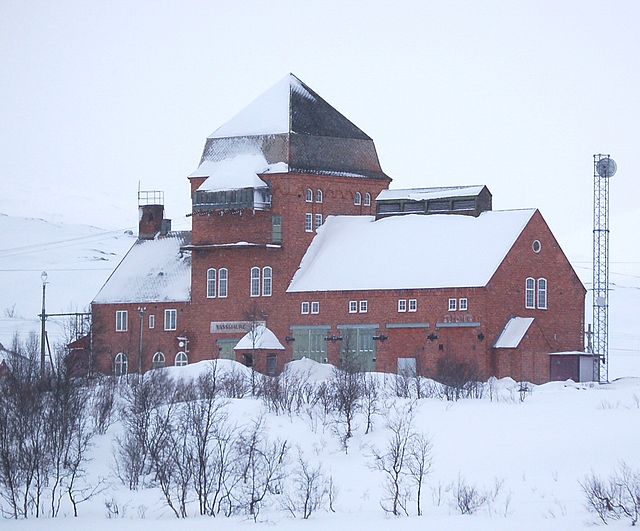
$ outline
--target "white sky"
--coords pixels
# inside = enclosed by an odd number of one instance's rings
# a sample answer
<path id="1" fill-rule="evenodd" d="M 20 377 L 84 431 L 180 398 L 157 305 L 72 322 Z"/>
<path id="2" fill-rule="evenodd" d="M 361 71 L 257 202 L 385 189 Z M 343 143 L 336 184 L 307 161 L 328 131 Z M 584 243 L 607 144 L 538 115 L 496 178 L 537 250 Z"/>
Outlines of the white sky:
<path id="1" fill-rule="evenodd" d="M 640 4 L 636 1 L 431 1 L 427 2 L 273 1 L 113 1 L 105 2 L 0 0 L 0 212 L 53 218 L 111 228 L 130 227 L 137 223 L 136 192 L 139 179 L 143 189 L 165 189 L 167 208 L 176 228 L 188 228 L 189 197 L 186 176 L 197 167 L 205 137 L 287 73 L 293 72 L 375 140 L 382 166 L 397 187 L 487 184 L 494 195 L 494 209 L 539 207 L 570 257 L 582 261 L 591 259 L 593 153 L 611 153 L 619 165 L 612 184 L 612 261 L 640 263 L 635 232 L 640 216 L 637 200 L 640 159 L 637 130 L 640 120 Z"/>

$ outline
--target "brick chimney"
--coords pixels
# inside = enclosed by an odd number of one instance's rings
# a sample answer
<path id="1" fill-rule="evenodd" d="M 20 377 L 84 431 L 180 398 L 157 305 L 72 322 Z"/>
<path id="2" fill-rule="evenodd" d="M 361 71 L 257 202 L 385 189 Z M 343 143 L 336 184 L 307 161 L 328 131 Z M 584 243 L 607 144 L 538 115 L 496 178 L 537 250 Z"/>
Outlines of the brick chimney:
<path id="1" fill-rule="evenodd" d="M 157 234 L 162 232 L 163 222 L 164 206 L 161 204 L 149 204 L 139 206 L 139 228 L 138 239 L 154 239 Z"/>

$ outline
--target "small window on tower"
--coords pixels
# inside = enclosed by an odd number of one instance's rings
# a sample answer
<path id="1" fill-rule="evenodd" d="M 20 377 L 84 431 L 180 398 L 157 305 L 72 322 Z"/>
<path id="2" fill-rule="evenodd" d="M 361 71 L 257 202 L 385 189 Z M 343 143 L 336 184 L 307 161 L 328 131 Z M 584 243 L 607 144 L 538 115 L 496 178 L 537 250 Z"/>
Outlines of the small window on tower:
<path id="1" fill-rule="evenodd" d="M 364 196 L 364 206 L 370 206 L 371 204 L 371 194 L 367 192 Z"/>
<path id="2" fill-rule="evenodd" d="M 354 205 L 361 205 L 362 201 L 362 197 L 360 192 L 356 192 L 354 196 Z"/>
<path id="3" fill-rule="evenodd" d="M 149 322 L 148 320 L 149 329 L 154 329 L 155 327 L 155 315 L 149 315 Z"/>
<path id="4" fill-rule="evenodd" d="M 318 189 L 316 192 L 316 203 L 322 203 L 323 201 L 323 194 L 322 190 Z"/>
<path id="5" fill-rule="evenodd" d="M 316 229 L 320 227 L 322 225 L 323 221 L 323 215 L 321 214 L 315 214 L 315 225 Z"/>
<path id="6" fill-rule="evenodd" d="M 313 192 L 311 189 L 307 189 L 306 192 L 306 202 L 310 202 L 309 203 L 313 202 Z"/>
<path id="7" fill-rule="evenodd" d="M 312 232 L 313 230 L 313 215 L 310 213 L 306 213 L 305 216 L 305 231 L 308 232 Z"/>

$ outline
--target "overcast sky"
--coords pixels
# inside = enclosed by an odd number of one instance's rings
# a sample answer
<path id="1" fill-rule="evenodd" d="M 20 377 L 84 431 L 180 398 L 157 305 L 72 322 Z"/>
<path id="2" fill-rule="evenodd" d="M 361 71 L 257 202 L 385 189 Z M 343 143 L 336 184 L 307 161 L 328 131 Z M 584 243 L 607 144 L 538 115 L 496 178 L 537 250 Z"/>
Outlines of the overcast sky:
<path id="1" fill-rule="evenodd" d="M 289 72 L 293 72 L 375 140 L 382 166 L 397 188 L 465 184 L 488 184 L 496 209 L 538 207 L 572 259 L 591 259 L 593 153 L 610 153 L 619 165 L 611 186 L 613 260 L 640 262 L 635 231 L 640 219 L 638 204 L 640 157 L 637 132 L 640 121 L 640 1 L 440 1 L 436 2 L 260 1 L 48 1 L 0 0 L 0 212 L 87 223 L 108 228 L 132 227 L 137 223 L 136 188 L 166 190 L 167 214 L 178 228 L 188 227 L 189 196 L 186 176 L 197 167 L 206 136 Z"/>

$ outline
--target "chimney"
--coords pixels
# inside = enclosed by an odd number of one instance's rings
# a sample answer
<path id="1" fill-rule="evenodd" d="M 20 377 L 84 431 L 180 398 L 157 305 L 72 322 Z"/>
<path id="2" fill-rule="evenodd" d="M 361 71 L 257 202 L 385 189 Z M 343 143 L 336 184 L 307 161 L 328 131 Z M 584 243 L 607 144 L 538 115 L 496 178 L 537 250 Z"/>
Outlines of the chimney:
<path id="1" fill-rule="evenodd" d="M 138 197 L 139 219 L 139 226 L 138 239 L 153 239 L 159 234 L 166 234 L 170 229 L 170 220 L 163 220 L 164 210 L 164 192 L 160 191 L 142 191 L 138 190 Z"/>

